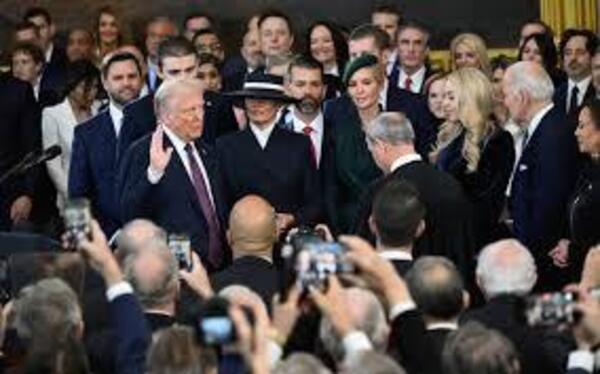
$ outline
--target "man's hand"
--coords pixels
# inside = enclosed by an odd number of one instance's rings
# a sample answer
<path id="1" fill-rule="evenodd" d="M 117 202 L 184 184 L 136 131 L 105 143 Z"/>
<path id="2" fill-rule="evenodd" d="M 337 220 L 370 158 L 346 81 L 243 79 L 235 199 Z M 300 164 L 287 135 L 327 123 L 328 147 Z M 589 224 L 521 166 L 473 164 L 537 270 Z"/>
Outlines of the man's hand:
<path id="1" fill-rule="evenodd" d="M 580 283 L 583 288 L 590 289 L 600 287 L 600 245 L 591 248 L 586 256 L 586 257 Z"/>
<path id="2" fill-rule="evenodd" d="M 100 273 L 103 277 L 108 288 L 117 283 L 123 281 L 123 274 L 111 250 L 108 245 L 106 238 L 100 227 L 96 221 L 92 220 L 91 225 L 92 239 L 85 238 L 79 242 L 79 249 L 88 262 L 90 266 Z"/>
<path id="3" fill-rule="evenodd" d="M 208 299 L 214 295 L 214 293 L 210 283 L 209 278 L 205 269 L 202 264 L 200 259 L 196 253 L 192 251 L 192 269 L 193 270 L 189 271 L 182 269 L 179 272 L 180 276 L 187 284 L 187 285 L 204 299 Z"/>
<path id="4" fill-rule="evenodd" d="M 329 320 L 339 337 L 342 338 L 354 329 L 354 327 L 349 315 L 348 311 L 350 307 L 343 289 L 336 276 L 332 275 L 328 279 L 328 286 L 326 292 L 324 293 L 315 288 L 310 288 L 310 294 L 312 299 L 322 312 Z"/>
<path id="5" fill-rule="evenodd" d="M 284 213 L 277 213 L 276 216 L 276 220 L 277 230 L 279 235 L 286 230 L 291 227 L 295 224 L 295 219 L 293 215 Z"/>
<path id="6" fill-rule="evenodd" d="M 254 327 L 250 324 L 240 306 L 233 305 L 229 311 L 230 317 L 234 324 L 238 340 L 237 345 L 244 358 L 249 371 L 254 374 L 269 374 L 269 355 L 267 334 L 269 326 L 269 319 L 266 310 L 255 304 L 247 306 L 252 314 L 254 321 Z"/>
<path id="7" fill-rule="evenodd" d="M 289 292 L 286 302 L 280 302 L 280 298 L 279 295 L 275 295 L 272 306 L 272 314 L 273 339 L 282 345 L 289 337 L 300 314 L 299 301 L 301 293 L 301 290 L 295 283 Z"/>
<path id="8" fill-rule="evenodd" d="M 403 279 L 398 275 L 393 265 L 387 260 L 381 257 L 370 244 L 363 239 L 355 236 L 342 236 L 339 241 L 346 245 L 350 250 L 348 256 L 355 266 L 362 271 L 362 275 L 365 279 L 373 288 L 381 293 L 386 298 L 389 307 L 400 304 L 413 302 L 407 286 Z"/>
<path id="9" fill-rule="evenodd" d="M 163 144 L 164 131 L 160 125 L 159 125 L 153 134 L 151 139 L 150 148 L 150 167 L 153 172 L 159 174 L 163 174 L 172 156 L 173 148 L 171 147 L 164 149 Z"/>
<path id="10" fill-rule="evenodd" d="M 32 206 L 32 201 L 30 197 L 24 195 L 19 197 L 12 203 L 10 211 L 10 218 L 14 224 L 19 223 L 25 221 L 29 218 L 31 212 Z"/>
<path id="11" fill-rule="evenodd" d="M 600 344 L 600 301 L 593 296 L 589 294 L 587 290 L 581 289 L 579 291 L 579 301 L 576 308 L 582 313 L 583 317 L 573 328 L 573 332 L 579 349 L 587 350 Z"/>
<path id="12" fill-rule="evenodd" d="M 566 239 L 561 239 L 558 243 L 548 254 L 553 260 L 554 265 L 560 268 L 566 268 L 569 264 L 569 249 L 570 241 Z"/>

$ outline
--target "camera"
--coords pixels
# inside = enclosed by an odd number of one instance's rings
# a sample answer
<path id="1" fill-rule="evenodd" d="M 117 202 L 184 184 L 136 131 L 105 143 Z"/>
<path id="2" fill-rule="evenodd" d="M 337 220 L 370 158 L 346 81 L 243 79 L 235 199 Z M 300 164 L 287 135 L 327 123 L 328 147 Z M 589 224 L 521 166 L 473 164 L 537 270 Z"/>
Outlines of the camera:
<path id="1" fill-rule="evenodd" d="M 189 236 L 182 234 L 168 234 L 168 245 L 175 257 L 178 263 L 180 269 L 184 269 L 189 271 L 192 269 L 191 250 L 191 242 Z"/>
<path id="2" fill-rule="evenodd" d="M 281 285 L 286 289 L 281 289 L 281 294 L 285 297 L 286 291 L 294 282 L 298 283 L 303 290 L 313 287 L 321 289 L 325 288 L 328 276 L 332 274 L 342 274 L 353 273 L 355 270 L 353 265 L 346 256 L 347 248 L 339 243 L 325 241 L 323 236 L 320 232 L 304 227 L 298 229 L 290 232 L 282 249 L 282 257 L 284 262 Z"/>
<path id="3" fill-rule="evenodd" d="M 204 304 L 201 312 L 196 324 L 197 335 L 201 344 L 208 346 L 220 346 L 229 344 L 235 342 L 235 332 L 234 325 L 228 315 L 229 303 L 226 299 L 219 297 L 213 297 Z"/>
<path id="4" fill-rule="evenodd" d="M 81 198 L 67 200 L 65 204 L 63 217 L 66 236 L 69 248 L 76 249 L 81 241 L 86 238 L 90 241 L 91 237 L 91 222 L 92 218 L 89 200 Z"/>
<path id="5" fill-rule="evenodd" d="M 531 296 L 526 299 L 526 315 L 529 326 L 557 327 L 560 326 L 569 325 L 577 322 L 581 316 L 579 311 L 575 307 L 578 300 L 578 295 L 573 292 L 557 292 L 553 293 L 545 293 Z M 600 299 L 600 289 L 591 290 L 591 296 Z"/>

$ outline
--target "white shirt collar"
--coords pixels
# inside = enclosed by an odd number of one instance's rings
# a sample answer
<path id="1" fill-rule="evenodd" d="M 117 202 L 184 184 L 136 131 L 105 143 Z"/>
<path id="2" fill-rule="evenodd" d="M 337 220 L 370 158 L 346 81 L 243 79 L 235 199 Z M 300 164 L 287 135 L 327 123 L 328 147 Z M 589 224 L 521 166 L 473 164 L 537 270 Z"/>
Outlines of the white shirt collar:
<path id="1" fill-rule="evenodd" d="M 46 63 L 49 63 L 51 61 L 52 55 L 54 48 L 54 47 L 53 43 L 51 43 L 48 48 L 45 52 L 45 57 Z"/>
<path id="2" fill-rule="evenodd" d="M 249 127 L 263 150 L 266 146 L 271 134 L 275 127 L 277 120 L 276 118 L 270 125 L 260 128 L 251 122 Z"/>
<path id="3" fill-rule="evenodd" d="M 185 147 L 187 143 L 186 143 L 176 134 L 167 126 L 162 125 L 165 133 L 171 142 L 173 146 L 179 155 L 185 154 Z M 182 159 L 184 159 L 183 156 Z"/>
<path id="4" fill-rule="evenodd" d="M 389 82 L 387 78 L 386 78 L 379 94 L 379 103 L 382 107 L 382 111 L 386 111 L 387 109 L 387 95 L 389 87 Z"/>
<path id="5" fill-rule="evenodd" d="M 455 322 L 439 322 L 437 323 L 432 323 L 427 325 L 427 329 L 428 331 L 435 330 L 443 329 L 452 330 L 457 330 L 459 325 Z"/>
<path id="6" fill-rule="evenodd" d="M 404 250 L 386 249 L 379 251 L 379 256 L 387 260 L 392 261 L 396 260 L 405 261 L 412 261 L 413 259 L 412 253 L 409 252 Z"/>
<path id="7" fill-rule="evenodd" d="M 420 161 L 423 159 L 420 155 L 416 153 L 412 153 L 412 154 L 405 155 L 400 157 L 393 162 L 390 168 L 390 172 L 393 172 L 402 166 L 415 161 Z"/>
<path id="8" fill-rule="evenodd" d="M 115 135 L 118 137 L 120 133 L 120 131 L 122 124 L 123 114 L 122 109 L 118 108 L 113 102 L 112 99 L 109 103 L 109 112 L 113 125 L 115 131 Z"/>
<path id="9" fill-rule="evenodd" d="M 532 119 L 529 124 L 527 128 L 527 141 L 528 143 L 531 138 L 531 137 L 535 132 L 535 131 L 539 125 L 543 117 L 553 108 L 554 104 L 550 103 L 545 107 L 540 110 Z"/>
<path id="10" fill-rule="evenodd" d="M 574 86 L 577 86 L 579 90 L 578 95 L 578 106 L 582 104 L 586 93 L 590 83 L 591 83 L 592 77 L 591 75 L 576 83 L 570 79 L 568 79 L 568 83 L 567 100 L 566 106 L 570 111 L 569 105 L 570 103 L 572 90 Z"/>
<path id="11" fill-rule="evenodd" d="M 337 65 L 338 64 L 336 64 L 331 67 L 331 68 L 324 70 L 324 74 L 327 74 L 339 77 L 339 69 Z"/>
<path id="12" fill-rule="evenodd" d="M 394 51 L 388 55 L 388 60 L 386 64 L 386 75 L 388 76 L 390 75 L 392 71 L 394 66 L 398 60 L 398 53 L 397 53 Z"/>
<path id="13" fill-rule="evenodd" d="M 424 64 L 420 69 L 410 76 L 400 67 L 400 71 L 398 83 L 398 87 L 404 89 L 404 83 L 407 78 L 410 77 L 411 80 L 410 91 L 414 93 L 420 93 L 424 81 L 426 70 Z"/>

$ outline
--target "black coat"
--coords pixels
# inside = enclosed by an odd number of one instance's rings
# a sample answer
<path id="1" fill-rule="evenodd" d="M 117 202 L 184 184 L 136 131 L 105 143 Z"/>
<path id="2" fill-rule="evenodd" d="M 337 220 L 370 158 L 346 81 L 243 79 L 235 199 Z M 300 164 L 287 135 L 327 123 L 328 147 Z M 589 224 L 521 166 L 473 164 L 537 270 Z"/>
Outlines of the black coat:
<path id="1" fill-rule="evenodd" d="M 498 330 L 511 341 L 519 354 L 522 373 L 549 373 L 562 373 L 566 365 L 566 358 L 572 346 L 572 341 L 567 337 L 561 334 L 547 330 L 536 329 L 528 326 L 525 315 L 525 301 L 521 298 L 511 295 L 502 295 L 490 299 L 483 307 L 473 310 L 464 316 L 463 321 L 474 320 L 481 323 L 487 327 Z"/>
<path id="2" fill-rule="evenodd" d="M 578 113 L 581 106 L 579 106 L 577 111 L 571 111 L 567 112 L 568 85 L 568 78 L 566 81 L 556 88 L 555 93 L 553 99 L 555 106 L 559 108 L 563 115 L 568 116 L 569 121 L 573 127 L 573 132 L 577 124 L 579 119 L 574 115 Z M 591 81 L 586 91 L 584 94 L 584 98 L 581 102 L 583 103 L 596 97 L 596 91 Z M 578 94 L 581 95 L 581 92 Z"/>
<path id="3" fill-rule="evenodd" d="M 60 48 L 55 43 L 50 61 L 45 66 L 41 77 L 39 94 L 40 104 L 44 107 L 58 104 L 64 96 L 64 90 L 66 85 L 68 65 L 68 59 L 65 50 Z"/>
<path id="4" fill-rule="evenodd" d="M 413 252 L 415 257 L 426 255 L 439 255 L 447 257 L 453 261 L 463 274 L 470 274 L 473 263 L 473 256 L 475 249 L 475 239 L 473 233 L 473 227 L 471 206 L 460 184 L 451 176 L 422 161 L 414 161 L 401 166 L 392 173 L 379 180 L 372 185 L 363 199 L 359 217 L 354 232 L 374 242 L 374 238 L 369 229 L 368 220 L 371 213 L 373 199 L 379 190 L 386 182 L 394 180 L 402 180 L 411 183 L 417 190 L 420 198 L 426 207 L 425 229 L 421 237 L 417 239 Z"/>
<path id="5" fill-rule="evenodd" d="M 258 294 L 263 300 L 266 306 L 270 309 L 273 297 L 279 290 L 279 280 L 277 271 L 272 262 L 266 260 L 262 258 L 250 255 L 248 255 L 233 260 L 232 264 L 222 271 L 211 276 L 211 284 L 216 293 L 230 285 L 242 285 L 247 287 Z"/>
<path id="6" fill-rule="evenodd" d="M 27 83 L 19 80 L 7 74 L 1 74 L 0 79 L 0 175 L 4 173 L 19 162 L 26 154 L 41 149 L 40 110 L 35 100 L 32 87 Z M 0 186 L 0 231 L 8 229 L 10 225 L 9 211 L 11 203 L 18 197 L 24 195 L 33 196 L 37 177 L 39 170 L 30 170 L 27 174 L 13 178 Z"/>
<path id="7" fill-rule="evenodd" d="M 137 140 L 155 130 L 157 121 L 154 110 L 154 94 L 149 94 L 129 104 L 124 108 L 122 125 L 118 139 L 117 152 L 117 162 L 120 163 L 128 148 Z M 205 106 L 204 128 L 202 138 L 205 143 L 213 145 L 217 137 L 238 129 L 233 110 L 229 101 L 219 94 L 207 91 L 204 94 Z"/>
<path id="8" fill-rule="evenodd" d="M 462 156 L 462 150 L 464 143 L 464 132 L 456 138 L 441 152 L 436 163 L 440 169 L 447 172 L 460 182 L 473 205 L 474 209 L 475 233 L 477 237 L 477 249 L 481 248 L 485 245 L 498 239 L 500 234 L 499 219 L 505 205 L 507 184 L 513 169 L 515 156 L 512 136 L 506 131 L 496 128 L 493 133 L 483 142 L 477 170 L 473 172 L 468 172 L 466 159 Z"/>
<path id="9" fill-rule="evenodd" d="M 147 171 L 149 164 L 149 148 L 152 134 L 148 134 L 132 145 L 125 156 L 121 166 L 118 181 L 118 191 L 120 195 L 120 209 L 122 221 L 127 222 L 135 218 L 148 218 L 170 233 L 182 233 L 190 236 L 192 249 L 198 253 L 202 260 L 208 259 L 208 248 L 209 228 L 192 183 L 183 163 L 175 150 L 163 176 L 156 185 L 151 184 L 147 177 Z M 222 227 L 225 221 L 225 205 L 221 192 L 217 162 L 210 147 L 197 140 L 196 147 L 207 172 L 216 211 Z M 173 145 L 165 134 L 164 141 L 165 148 Z"/>
<path id="10" fill-rule="evenodd" d="M 288 131 L 275 126 L 264 149 L 261 148 L 250 127 L 242 131 L 224 136 L 217 140 L 217 151 L 222 175 L 224 195 L 229 209 L 240 199 L 249 194 L 257 194 L 270 202 L 278 213 L 286 213 L 294 215 L 299 224 L 315 224 L 321 216 L 321 199 L 319 189 L 318 173 L 310 161 L 310 140 L 305 136 Z"/>

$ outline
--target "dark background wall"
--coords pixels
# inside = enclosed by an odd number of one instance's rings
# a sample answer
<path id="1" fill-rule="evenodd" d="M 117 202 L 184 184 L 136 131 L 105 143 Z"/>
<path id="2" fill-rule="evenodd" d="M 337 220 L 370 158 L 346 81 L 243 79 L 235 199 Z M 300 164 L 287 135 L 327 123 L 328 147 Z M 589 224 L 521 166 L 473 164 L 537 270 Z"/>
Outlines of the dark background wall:
<path id="1" fill-rule="evenodd" d="M 298 31 L 303 32 L 310 22 L 321 18 L 334 20 L 348 28 L 350 28 L 368 20 L 371 9 L 382 2 L 373 0 L 116 0 L 110 1 L 92 0 L 0 0 L 0 49 L 6 50 L 10 39 L 10 25 L 22 15 L 26 8 L 32 5 L 40 5 L 48 8 L 53 15 L 59 28 L 63 30 L 73 26 L 84 26 L 92 28 L 95 12 L 102 6 L 108 4 L 115 5 L 123 14 L 132 37 L 137 40 L 142 39 L 143 22 L 154 15 L 169 15 L 180 21 L 186 13 L 194 9 L 207 11 L 215 16 L 220 22 L 222 34 L 230 50 L 237 48 L 245 20 L 251 15 L 269 7 L 279 8 L 291 15 Z M 416 18 L 425 22 L 434 31 L 433 46 L 436 50 L 446 48 L 453 35 L 462 30 L 469 30 L 478 32 L 484 36 L 492 47 L 509 47 L 515 44 L 518 25 L 525 19 L 539 16 L 539 0 L 400 0 L 396 2 L 409 18 Z"/>

